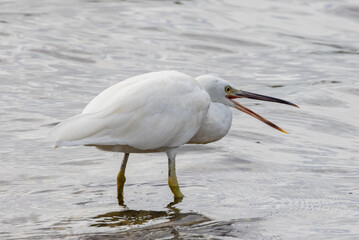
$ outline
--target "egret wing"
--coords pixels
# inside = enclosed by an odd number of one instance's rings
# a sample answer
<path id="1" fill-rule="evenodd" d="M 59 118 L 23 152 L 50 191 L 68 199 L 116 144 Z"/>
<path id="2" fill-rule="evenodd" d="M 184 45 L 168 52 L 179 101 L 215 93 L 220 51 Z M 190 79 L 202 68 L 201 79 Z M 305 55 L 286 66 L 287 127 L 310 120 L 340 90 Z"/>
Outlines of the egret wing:
<path id="1" fill-rule="evenodd" d="M 59 146 L 90 145 L 127 145 L 142 150 L 179 146 L 191 139 L 198 130 L 206 115 L 210 101 L 209 95 L 200 86 L 195 79 L 182 73 L 170 71 L 140 75 L 121 82 L 105 90 L 92 100 L 85 108 L 82 113 L 59 124 L 52 132 Z"/>

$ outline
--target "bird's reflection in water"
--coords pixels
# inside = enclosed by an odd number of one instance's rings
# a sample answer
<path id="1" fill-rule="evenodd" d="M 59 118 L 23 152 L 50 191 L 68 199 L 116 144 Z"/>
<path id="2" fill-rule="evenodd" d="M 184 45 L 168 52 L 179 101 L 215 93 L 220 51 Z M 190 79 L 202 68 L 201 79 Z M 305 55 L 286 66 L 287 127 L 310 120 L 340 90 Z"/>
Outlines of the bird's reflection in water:
<path id="1" fill-rule="evenodd" d="M 165 219 L 170 215 L 167 211 L 158 211 L 138 210 L 125 210 L 119 211 L 110 212 L 103 214 L 97 216 L 93 218 L 96 222 L 90 226 L 103 227 L 107 227 L 128 226 L 141 225 L 154 220 L 158 220 L 162 218 Z"/>
<path id="2" fill-rule="evenodd" d="M 90 226 L 99 227 L 108 227 L 129 226 L 136 227 L 134 226 L 142 227 L 140 225 L 147 226 L 153 222 L 155 227 L 163 227 L 171 225 L 179 225 L 183 224 L 187 225 L 196 224 L 204 222 L 210 221 L 210 219 L 202 215 L 195 213 L 191 212 L 187 213 L 181 213 L 179 209 L 173 206 L 182 200 L 176 201 L 169 203 L 166 208 L 169 210 L 162 211 L 140 210 L 131 210 L 126 207 L 123 211 L 118 211 L 110 212 L 92 217 L 96 222 Z"/>
<path id="3" fill-rule="evenodd" d="M 173 202 L 167 205 L 167 210 L 160 211 L 142 210 L 131 210 L 126 207 L 121 211 L 110 212 L 92 217 L 94 223 L 90 226 L 95 227 L 105 227 L 117 229 L 111 233 L 107 231 L 101 233 L 97 231 L 96 239 L 178 239 L 182 238 L 187 239 L 212 238 L 213 236 L 228 237 L 234 237 L 233 232 L 240 231 L 243 236 L 248 236 L 248 239 L 257 239 L 262 237 L 261 231 L 258 231 L 258 222 L 262 220 L 261 218 L 248 218 L 236 219 L 228 221 L 215 221 L 207 217 L 197 213 L 191 212 L 184 213 L 175 206 L 178 202 Z M 233 224 L 237 224 L 237 229 L 233 229 Z"/>
<path id="4" fill-rule="evenodd" d="M 119 238 L 140 239 L 177 238 L 184 235 L 191 236 L 198 233 L 190 231 L 188 230 L 199 225 L 211 222 L 212 220 L 200 214 L 191 212 L 183 213 L 177 208 L 173 206 L 177 203 L 173 202 L 167 205 L 167 210 L 162 211 L 140 210 L 131 210 L 126 208 L 122 211 L 118 211 L 110 212 L 93 217 L 94 223 L 90 226 L 95 227 L 106 227 L 119 229 L 114 233 L 109 233 L 97 234 L 97 239 Z"/>

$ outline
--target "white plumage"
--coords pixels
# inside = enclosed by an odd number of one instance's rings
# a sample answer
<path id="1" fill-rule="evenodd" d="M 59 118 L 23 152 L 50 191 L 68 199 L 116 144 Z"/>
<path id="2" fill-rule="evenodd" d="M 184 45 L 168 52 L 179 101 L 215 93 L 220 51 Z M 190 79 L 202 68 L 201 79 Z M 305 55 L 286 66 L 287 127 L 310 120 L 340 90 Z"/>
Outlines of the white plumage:
<path id="1" fill-rule="evenodd" d="M 127 79 L 105 90 L 93 99 L 84 109 L 81 113 L 58 124 L 50 133 L 56 141 L 56 146 L 75 146 L 80 145 L 95 146 L 103 150 L 125 152 L 125 157 L 117 179 L 119 200 L 123 198 L 122 191 L 125 180 L 124 173 L 129 153 L 166 151 L 169 159 L 169 185 L 176 198 L 182 198 L 183 196 L 178 186 L 175 170 L 175 157 L 179 146 L 188 143 L 203 144 L 219 140 L 227 134 L 230 128 L 232 120 L 232 113 L 228 107 L 233 107 L 246 113 L 281 131 L 285 131 L 232 99 L 245 97 L 255 99 L 282 103 L 297 106 L 286 101 L 274 98 L 238 90 L 224 80 L 214 76 L 207 75 L 194 78 L 182 73 L 174 71 L 164 71 L 144 74 Z"/>
<path id="2" fill-rule="evenodd" d="M 51 135 L 55 136 L 58 146 L 93 145 L 118 145 L 129 146 L 141 150 L 150 150 L 169 147 L 176 147 L 187 143 L 197 132 L 206 116 L 210 103 L 210 98 L 207 92 L 203 90 L 197 81 L 193 78 L 181 73 L 173 71 L 165 71 L 145 74 L 127 79 L 105 90 L 92 100 L 84 109 L 81 114 L 64 121 L 54 128 Z"/>

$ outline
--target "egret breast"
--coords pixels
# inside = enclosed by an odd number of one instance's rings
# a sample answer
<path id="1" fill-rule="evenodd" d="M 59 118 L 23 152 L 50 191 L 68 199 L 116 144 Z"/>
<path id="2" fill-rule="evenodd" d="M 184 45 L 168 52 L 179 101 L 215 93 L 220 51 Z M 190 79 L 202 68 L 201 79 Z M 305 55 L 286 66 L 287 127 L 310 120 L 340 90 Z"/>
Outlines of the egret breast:
<path id="1" fill-rule="evenodd" d="M 220 140 L 222 138 L 227 134 L 231 126 L 232 120 L 232 114 L 231 110 L 222 103 L 212 102 L 207 113 L 207 115 L 202 124 L 200 128 L 194 136 L 188 143 L 193 144 L 204 144 Z"/>

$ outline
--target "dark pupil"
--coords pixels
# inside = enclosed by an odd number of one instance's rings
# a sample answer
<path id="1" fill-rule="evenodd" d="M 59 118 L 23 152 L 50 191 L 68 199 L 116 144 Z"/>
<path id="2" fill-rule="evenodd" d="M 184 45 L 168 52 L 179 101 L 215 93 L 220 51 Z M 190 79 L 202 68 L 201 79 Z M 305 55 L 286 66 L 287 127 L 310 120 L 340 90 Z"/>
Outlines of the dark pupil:
<path id="1" fill-rule="evenodd" d="M 226 91 L 229 91 L 231 89 L 227 88 Z"/>

